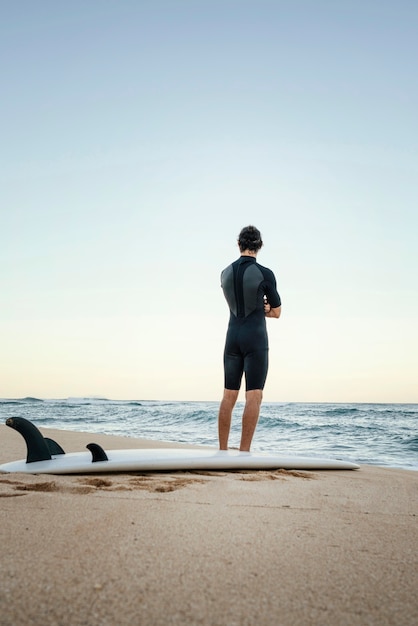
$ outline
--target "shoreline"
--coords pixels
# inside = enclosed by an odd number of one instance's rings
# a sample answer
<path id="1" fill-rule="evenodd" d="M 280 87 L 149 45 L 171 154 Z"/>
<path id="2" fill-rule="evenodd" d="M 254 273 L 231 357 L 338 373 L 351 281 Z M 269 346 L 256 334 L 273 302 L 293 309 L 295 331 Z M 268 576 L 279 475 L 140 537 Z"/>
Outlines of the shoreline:
<path id="1" fill-rule="evenodd" d="M 417 557 L 418 475 L 416 471 L 365 465 L 356 471 L 270 471 L 168 472 L 58 476 L 54 475 L 0 474 L 1 563 L 0 626 L 70 624 L 74 626 L 149 624 L 199 624 L 210 626 L 324 625 L 371 626 L 408 626 L 418 622 L 418 561 Z M 25 444 L 20 434 L 0 425 L 0 464 L 25 457 Z M 96 434 L 94 440 L 109 448 L 158 447 L 178 447 L 179 444 Z M 46 435 L 57 439 L 67 452 L 80 451 L 91 439 L 91 433 L 40 428 Z"/>

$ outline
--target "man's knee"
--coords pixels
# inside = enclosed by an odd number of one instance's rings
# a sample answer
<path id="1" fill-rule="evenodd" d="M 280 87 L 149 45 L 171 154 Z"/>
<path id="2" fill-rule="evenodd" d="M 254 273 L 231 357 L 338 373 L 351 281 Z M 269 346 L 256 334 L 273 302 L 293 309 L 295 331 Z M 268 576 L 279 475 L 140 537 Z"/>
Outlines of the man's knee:
<path id="1" fill-rule="evenodd" d="M 238 398 L 239 390 L 224 389 L 224 394 L 223 398 L 224 402 L 233 405 L 235 405 L 237 398 Z"/>
<path id="2" fill-rule="evenodd" d="M 261 405 L 262 400 L 263 396 L 263 390 L 261 389 L 256 389 L 252 390 L 246 391 L 246 402 L 251 403 L 255 403 Z"/>

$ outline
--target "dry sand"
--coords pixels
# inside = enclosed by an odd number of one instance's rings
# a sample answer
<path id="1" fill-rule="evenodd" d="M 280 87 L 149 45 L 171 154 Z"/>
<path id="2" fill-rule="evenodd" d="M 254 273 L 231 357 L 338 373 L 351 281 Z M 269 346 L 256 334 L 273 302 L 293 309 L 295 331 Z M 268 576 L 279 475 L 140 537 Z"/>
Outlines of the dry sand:
<path id="1" fill-rule="evenodd" d="M 415 626 L 418 622 L 417 496 L 418 472 L 364 466 L 358 471 L 285 472 L 281 471 L 239 472 L 189 472 L 63 476 L 0 474 L 0 626 L 122 626 L 126 625 L 299 626 Z M 26 456 L 23 439 L 12 430 L 0 425 L 0 464 Z M 58 440 L 68 452 L 81 450 L 93 439 L 91 434 L 43 429 L 46 435 Z M 156 447 L 156 442 L 95 435 L 94 440 L 109 448 Z"/>

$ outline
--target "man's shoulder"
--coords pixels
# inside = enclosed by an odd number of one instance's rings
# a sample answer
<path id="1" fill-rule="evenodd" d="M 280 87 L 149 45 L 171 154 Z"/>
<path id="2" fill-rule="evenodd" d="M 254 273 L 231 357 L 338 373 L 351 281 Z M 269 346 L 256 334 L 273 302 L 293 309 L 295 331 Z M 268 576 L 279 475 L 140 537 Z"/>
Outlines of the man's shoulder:
<path id="1" fill-rule="evenodd" d="M 221 275 L 228 271 L 232 271 L 231 270 L 233 267 L 233 263 L 231 263 L 225 267 L 221 272 Z"/>
<path id="2" fill-rule="evenodd" d="M 221 273 L 226 272 L 224 271 L 229 271 L 238 265 L 240 261 L 240 259 L 238 259 L 232 262 L 223 269 Z"/>
<path id="3" fill-rule="evenodd" d="M 230 264 L 222 270 L 220 278 L 221 278 L 221 285 L 223 286 L 227 283 L 231 281 L 234 274 L 233 264 Z"/>
<path id="4" fill-rule="evenodd" d="M 274 274 L 272 270 L 271 269 L 264 266 L 257 262 L 256 264 L 266 278 L 273 277 L 274 277 Z"/>

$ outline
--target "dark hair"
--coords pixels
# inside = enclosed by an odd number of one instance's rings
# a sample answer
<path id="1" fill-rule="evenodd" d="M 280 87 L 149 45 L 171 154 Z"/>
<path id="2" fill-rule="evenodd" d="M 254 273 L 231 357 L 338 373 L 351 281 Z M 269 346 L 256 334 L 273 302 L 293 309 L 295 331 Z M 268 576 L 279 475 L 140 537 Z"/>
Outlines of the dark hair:
<path id="1" fill-rule="evenodd" d="M 262 248 L 263 244 L 260 231 L 254 226 L 250 225 L 243 228 L 240 233 L 238 237 L 238 244 L 241 252 L 248 250 L 256 252 Z"/>

